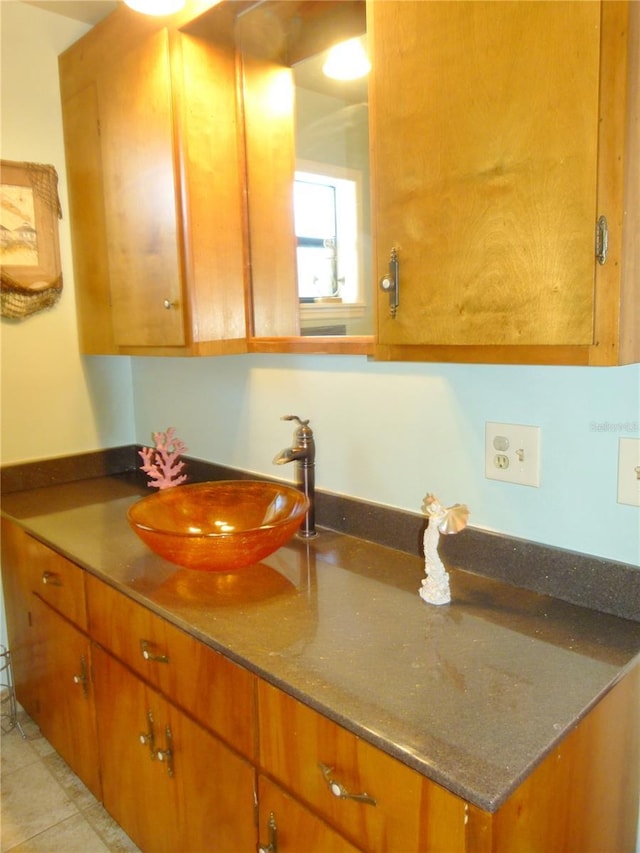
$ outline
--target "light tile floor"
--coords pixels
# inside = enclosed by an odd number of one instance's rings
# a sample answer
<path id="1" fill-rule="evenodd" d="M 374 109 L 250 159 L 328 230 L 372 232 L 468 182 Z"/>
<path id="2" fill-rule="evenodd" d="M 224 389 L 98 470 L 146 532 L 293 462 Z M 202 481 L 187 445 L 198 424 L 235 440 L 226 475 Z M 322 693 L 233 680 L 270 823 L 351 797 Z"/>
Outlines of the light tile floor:
<path id="1" fill-rule="evenodd" d="M 23 710 L 19 708 L 18 717 L 26 736 L 24 740 L 17 727 L 2 733 L 0 743 L 0 849 L 1 853 L 120 853 L 136 853 L 138 849 L 97 800 L 41 735 L 39 729 Z"/>

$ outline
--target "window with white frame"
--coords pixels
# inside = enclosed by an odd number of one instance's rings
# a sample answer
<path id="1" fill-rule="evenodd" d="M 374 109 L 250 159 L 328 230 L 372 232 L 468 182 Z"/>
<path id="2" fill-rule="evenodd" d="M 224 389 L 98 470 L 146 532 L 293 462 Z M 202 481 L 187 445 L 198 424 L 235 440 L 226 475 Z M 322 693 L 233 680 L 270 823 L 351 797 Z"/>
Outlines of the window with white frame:
<path id="1" fill-rule="evenodd" d="M 304 164 L 315 168 L 296 171 L 294 187 L 294 208 L 297 249 L 298 289 L 300 302 L 331 301 L 346 303 L 360 302 L 362 295 L 362 270 L 359 255 L 358 239 L 361 204 L 361 178 L 359 172 L 325 164 Z"/>

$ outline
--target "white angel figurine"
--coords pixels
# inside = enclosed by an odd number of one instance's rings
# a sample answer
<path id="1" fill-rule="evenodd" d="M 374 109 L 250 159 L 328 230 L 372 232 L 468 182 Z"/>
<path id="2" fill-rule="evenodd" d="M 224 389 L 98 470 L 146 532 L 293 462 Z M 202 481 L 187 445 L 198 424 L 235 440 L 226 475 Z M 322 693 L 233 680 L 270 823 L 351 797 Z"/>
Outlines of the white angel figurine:
<path id="1" fill-rule="evenodd" d="M 433 494 L 427 494 L 422 505 L 422 512 L 428 517 L 429 521 L 424 537 L 425 572 L 427 576 L 422 580 L 419 594 L 424 601 L 437 605 L 449 603 L 451 599 L 449 580 L 449 576 L 438 554 L 438 545 L 440 534 L 454 534 L 465 529 L 470 512 L 466 505 L 456 504 L 448 508 L 444 508 Z"/>

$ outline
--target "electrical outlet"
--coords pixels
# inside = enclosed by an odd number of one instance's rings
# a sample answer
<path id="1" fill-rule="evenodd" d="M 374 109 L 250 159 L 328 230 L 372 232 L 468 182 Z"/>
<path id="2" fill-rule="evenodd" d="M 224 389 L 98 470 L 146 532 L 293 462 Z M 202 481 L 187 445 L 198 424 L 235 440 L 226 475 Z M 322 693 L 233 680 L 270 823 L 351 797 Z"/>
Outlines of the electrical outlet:
<path id="1" fill-rule="evenodd" d="M 640 506 L 640 438 L 619 438 L 618 467 L 618 503 Z"/>
<path id="2" fill-rule="evenodd" d="M 536 487 L 540 486 L 540 427 L 487 422 L 485 432 L 485 477 L 491 479 Z"/>

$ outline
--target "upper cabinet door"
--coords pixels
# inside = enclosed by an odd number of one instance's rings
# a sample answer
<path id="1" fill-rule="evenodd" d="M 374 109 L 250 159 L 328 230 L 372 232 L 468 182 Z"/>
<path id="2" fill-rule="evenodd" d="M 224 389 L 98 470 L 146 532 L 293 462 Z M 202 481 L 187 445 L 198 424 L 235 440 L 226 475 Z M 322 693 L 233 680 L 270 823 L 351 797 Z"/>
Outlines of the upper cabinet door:
<path id="1" fill-rule="evenodd" d="M 171 19 L 177 27 L 167 27 L 161 20 L 134 13 L 122 4 L 100 27 L 90 31 L 60 57 L 60 74 L 81 351 L 94 354 L 211 355 L 246 351 L 246 239 L 244 185 L 245 171 L 236 82 L 236 51 L 233 35 L 235 9 L 222 3 L 211 10 L 206 32 L 188 32 L 194 11 Z"/>
<path id="2" fill-rule="evenodd" d="M 168 33 L 164 29 L 145 40 L 108 69 L 99 79 L 100 124 L 107 235 L 114 335 L 118 346 L 182 346 L 186 342 L 181 261 L 181 231 L 178 218 L 176 185 L 174 179 L 173 115 Z"/>
<path id="3" fill-rule="evenodd" d="M 372 135 L 376 257 L 379 277 L 386 273 L 392 248 L 396 248 L 400 265 L 399 307 L 392 318 L 387 294 L 378 288 L 378 356 L 477 361 L 589 361 L 589 348 L 598 343 L 595 232 L 599 211 L 599 106 L 602 51 L 600 2 L 544 3 L 524 2 L 372 2 L 369 9 L 375 71 L 372 81 Z M 623 42 L 608 50 L 622 55 Z"/>

